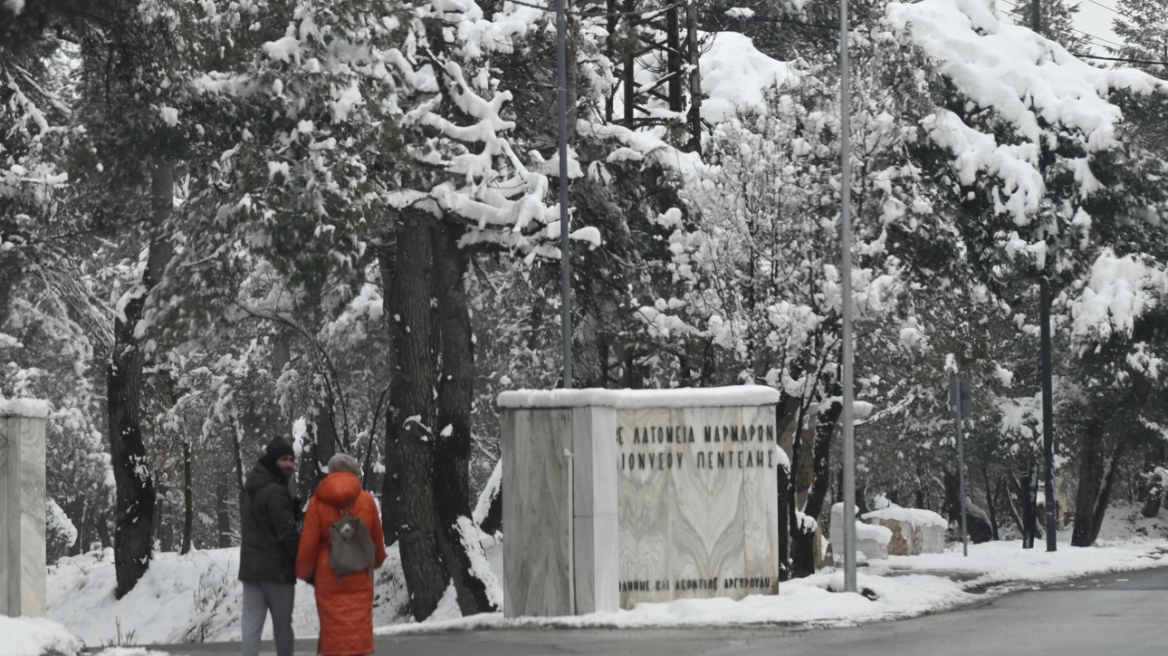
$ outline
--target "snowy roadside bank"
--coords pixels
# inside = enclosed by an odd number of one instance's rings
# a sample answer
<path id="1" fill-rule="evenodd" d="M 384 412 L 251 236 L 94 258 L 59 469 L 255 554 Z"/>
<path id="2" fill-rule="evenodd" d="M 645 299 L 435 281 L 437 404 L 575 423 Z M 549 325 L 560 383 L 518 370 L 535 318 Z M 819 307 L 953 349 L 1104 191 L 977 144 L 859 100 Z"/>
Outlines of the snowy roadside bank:
<path id="1" fill-rule="evenodd" d="M 738 602 L 722 599 L 698 599 L 639 604 L 632 610 L 571 617 L 506 619 L 498 613 L 381 627 L 375 631 L 378 635 L 457 630 L 536 627 L 593 628 L 627 628 L 742 625 L 747 624 L 795 624 L 807 626 L 844 626 L 912 617 L 982 602 L 989 596 L 1085 576 L 1168 566 L 1168 539 L 1136 540 L 1083 549 L 1070 547 L 1068 535 L 1060 534 L 1059 550 L 1050 554 L 1040 549 L 1022 550 L 1020 540 L 971 545 L 969 558 L 963 556 L 957 544 L 944 553 L 910 557 L 891 556 L 887 561 L 872 561 L 858 571 L 858 586 L 873 598 L 854 593 L 843 593 L 843 571 L 828 568 L 813 576 L 781 583 L 779 596 L 750 596 Z"/>
<path id="2" fill-rule="evenodd" d="M 955 543 L 944 553 L 870 561 L 858 571 L 858 583 L 872 598 L 843 592 L 842 572 L 828 569 L 810 577 L 782 583 L 778 596 L 752 596 L 742 600 L 696 599 L 638 605 L 632 610 L 572 617 L 504 619 L 501 612 L 460 618 L 452 595 L 448 595 L 432 618 L 417 624 L 404 615 L 406 596 L 396 546 L 377 575 L 375 621 L 377 635 L 493 628 L 622 628 L 778 624 L 840 626 L 911 617 L 965 606 L 1014 590 L 1091 575 L 1168 566 L 1168 515 L 1147 520 L 1128 508 L 1112 510 L 1095 548 L 1070 548 L 1068 530 L 1059 534 L 1059 550 L 1048 554 L 1040 543 L 1036 549 L 1023 550 L 1018 539 L 971 545 L 969 558 L 964 557 Z M 122 600 L 113 601 L 114 575 L 111 553 L 97 552 L 63 560 L 48 571 L 48 617 L 90 648 L 239 640 L 240 584 L 235 580 L 238 549 L 196 550 L 185 556 L 171 553 L 158 554 L 142 582 Z M 294 621 L 297 638 L 312 638 L 318 631 L 313 589 L 301 583 L 297 588 Z M 497 580 L 502 582 L 501 543 L 486 545 L 488 560 Z M 0 656 L 41 656 L 46 653 L 6 652 L 0 647 Z M 143 656 L 126 653 L 105 656 Z"/>

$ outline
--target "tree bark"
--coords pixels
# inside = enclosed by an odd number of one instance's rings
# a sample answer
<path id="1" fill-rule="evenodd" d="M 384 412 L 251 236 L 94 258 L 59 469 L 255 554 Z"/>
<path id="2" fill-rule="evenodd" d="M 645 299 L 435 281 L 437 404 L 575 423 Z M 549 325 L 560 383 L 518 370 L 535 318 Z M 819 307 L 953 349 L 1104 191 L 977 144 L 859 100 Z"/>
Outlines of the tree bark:
<path id="1" fill-rule="evenodd" d="M 960 480 L 957 472 L 945 471 L 944 476 L 944 483 L 947 503 L 949 510 L 949 515 L 948 519 L 952 526 L 955 522 L 960 532 L 961 513 L 960 490 Z M 970 541 L 974 543 L 981 543 L 989 541 L 993 537 L 991 527 L 983 518 L 966 511 L 966 528 Z"/>
<path id="2" fill-rule="evenodd" d="M 1020 492 L 1023 508 L 1023 549 L 1033 549 L 1038 532 L 1037 522 L 1036 501 L 1037 488 L 1033 483 L 1032 470 L 1029 466 L 1026 472 L 1019 481 Z"/>
<path id="3" fill-rule="evenodd" d="M 1099 535 L 1109 502 L 1111 493 L 1114 488 L 1114 483 L 1119 461 L 1123 457 L 1128 441 L 1118 438 L 1107 465 L 1107 469 L 1101 486 L 1096 504 L 1091 519 L 1090 529 L 1087 539 L 1087 545 L 1072 545 L 1075 546 L 1089 546 L 1095 542 Z"/>
<path id="4" fill-rule="evenodd" d="M 1087 547 L 1092 545 L 1097 534 L 1094 524 L 1097 506 L 1104 485 L 1105 471 L 1105 464 L 1103 460 L 1103 449 L 1104 429 L 1107 418 L 1099 404 L 1093 404 L 1089 410 L 1089 415 L 1084 423 L 1081 439 L 1078 488 L 1076 492 L 1074 525 L 1071 544 L 1077 547 Z"/>
<path id="5" fill-rule="evenodd" d="M 410 594 L 411 613 L 419 622 L 432 614 L 444 591 L 446 580 L 441 554 L 443 537 L 432 487 L 434 471 L 433 440 L 435 436 L 430 423 L 434 418 L 433 398 L 435 383 L 431 350 L 432 329 L 431 321 L 432 259 L 431 218 L 419 209 L 405 208 L 397 230 L 396 272 L 390 296 L 392 311 L 388 313 L 396 362 L 390 397 L 390 428 L 395 434 L 400 456 L 401 511 L 399 535 L 403 572 Z"/>
<path id="6" fill-rule="evenodd" d="M 816 427 L 812 455 L 814 476 L 804 509 L 805 514 L 818 522 L 822 515 L 825 498 L 831 482 L 830 467 L 830 458 L 831 446 L 838 421 L 842 412 L 842 404 L 834 402 L 827 411 L 820 413 Z M 804 577 L 813 574 L 815 570 L 814 533 L 801 530 L 792 530 L 793 561 L 793 576 Z"/>
<path id="7" fill-rule="evenodd" d="M 995 507 L 994 506 L 994 494 L 988 465 L 983 465 L 983 479 L 985 488 L 987 503 L 987 510 L 989 517 L 992 541 L 999 541 L 999 530 Z"/>
<path id="8" fill-rule="evenodd" d="M 227 500 L 229 494 L 227 485 L 220 483 L 216 489 L 216 510 L 217 546 L 220 548 L 228 548 L 232 546 L 232 541 L 231 518 L 232 512 Z"/>
<path id="9" fill-rule="evenodd" d="M 152 234 L 141 290 L 125 304 L 123 314 L 115 319 L 114 344 L 107 372 L 107 405 L 112 466 L 116 488 L 114 549 L 116 582 L 115 598 L 120 599 L 131 590 L 146 571 L 153 554 L 152 536 L 155 518 L 156 489 L 148 461 L 141 426 L 141 401 L 146 357 L 134 333 L 143 316 L 148 293 L 161 279 L 167 264 L 173 256 L 173 248 L 163 240 Z M 153 226 L 157 229 L 169 218 L 173 204 L 173 168 L 168 162 L 157 162 L 151 172 L 151 209 Z"/>
<path id="10" fill-rule="evenodd" d="M 192 541 L 194 510 L 194 498 L 192 474 L 193 457 L 191 444 L 184 441 L 182 445 L 183 465 L 183 489 L 184 509 L 182 543 L 180 553 L 184 555 L 190 552 Z"/>
<path id="11" fill-rule="evenodd" d="M 396 543 L 399 537 L 399 529 L 402 524 L 401 513 L 401 458 L 398 422 L 394 415 L 392 395 L 393 391 L 391 378 L 391 399 L 385 410 L 385 440 L 383 452 L 383 473 L 381 493 L 381 508 L 383 529 L 386 546 L 390 546 Z M 395 288 L 395 276 L 396 270 L 395 249 L 387 243 L 378 246 L 379 268 L 385 293 L 385 300 L 387 325 L 392 339 L 395 323 L 391 310 L 394 306 L 392 295 Z M 388 368 L 392 371 L 396 370 L 395 359 L 391 348 Z"/>
<path id="12" fill-rule="evenodd" d="M 458 527 L 459 517 L 470 517 L 470 494 L 471 420 L 475 374 L 473 339 L 469 302 L 465 287 L 465 276 L 469 265 L 468 254 L 459 248 L 458 241 L 461 231 L 454 224 L 443 222 L 433 230 L 434 252 L 434 296 L 437 300 L 437 320 L 436 332 L 440 333 L 440 363 L 436 415 L 434 495 L 449 554 L 444 558 L 447 572 L 454 585 L 460 609 L 464 616 L 497 610 L 487 596 L 486 583 L 478 578 Z"/>
<path id="13" fill-rule="evenodd" d="M 88 548 L 88 527 L 89 523 L 87 497 L 83 494 L 77 494 L 66 509 L 67 515 L 78 531 L 77 540 L 68 548 L 67 556 L 78 556 Z"/>

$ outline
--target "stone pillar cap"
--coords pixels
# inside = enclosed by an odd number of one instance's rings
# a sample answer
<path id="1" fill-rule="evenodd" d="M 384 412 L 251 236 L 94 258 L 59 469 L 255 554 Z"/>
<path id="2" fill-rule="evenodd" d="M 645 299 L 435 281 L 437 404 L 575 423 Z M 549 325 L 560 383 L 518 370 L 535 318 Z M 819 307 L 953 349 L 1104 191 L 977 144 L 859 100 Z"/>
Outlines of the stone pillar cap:
<path id="1" fill-rule="evenodd" d="M 722 407 L 773 405 L 779 402 L 780 394 L 776 389 L 760 385 L 737 385 L 724 387 L 624 390 L 614 390 L 601 388 L 540 390 L 518 390 L 502 392 L 496 401 L 500 408 L 558 408 L 592 406 L 612 407 L 622 409 L 657 408 Z"/>

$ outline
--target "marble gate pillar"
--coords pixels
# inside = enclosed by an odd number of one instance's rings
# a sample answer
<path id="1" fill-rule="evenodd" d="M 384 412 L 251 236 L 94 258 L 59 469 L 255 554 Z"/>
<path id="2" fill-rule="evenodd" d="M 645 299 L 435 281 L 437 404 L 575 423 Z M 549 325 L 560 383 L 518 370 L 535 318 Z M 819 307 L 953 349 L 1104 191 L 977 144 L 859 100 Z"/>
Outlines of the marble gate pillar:
<path id="1" fill-rule="evenodd" d="M 45 433 L 47 407 L 43 402 L 24 399 L 0 401 L 0 614 L 10 616 L 44 617 L 45 611 L 46 547 L 45 488 L 46 456 Z"/>

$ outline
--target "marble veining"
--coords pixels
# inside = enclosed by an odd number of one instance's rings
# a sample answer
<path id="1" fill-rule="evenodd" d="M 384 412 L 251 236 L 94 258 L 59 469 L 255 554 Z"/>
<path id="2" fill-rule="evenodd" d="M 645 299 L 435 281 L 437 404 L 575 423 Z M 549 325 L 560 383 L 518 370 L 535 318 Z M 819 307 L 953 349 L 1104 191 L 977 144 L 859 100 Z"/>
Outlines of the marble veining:
<path id="1" fill-rule="evenodd" d="M 0 604 L 0 613 L 13 616 L 44 617 L 46 600 L 45 581 L 46 557 L 45 546 L 45 418 L 9 416 L 0 418 L 0 534 Z"/>
<path id="2" fill-rule="evenodd" d="M 564 451 L 570 447 L 572 412 L 569 408 L 537 411 L 505 410 L 502 415 L 503 515 L 508 534 L 515 537 L 504 541 L 504 605 L 507 616 L 571 614 L 569 573 L 571 569 L 571 512 L 568 469 L 569 460 Z"/>
<path id="3" fill-rule="evenodd" d="M 679 598 L 724 596 L 738 599 L 749 594 L 778 593 L 777 482 L 773 407 L 738 407 L 618 409 L 618 487 L 621 607 L 628 608 L 641 601 L 666 601 Z"/>

